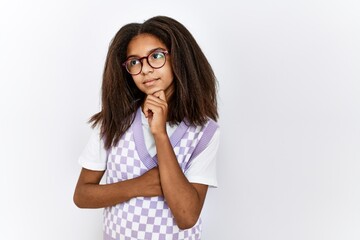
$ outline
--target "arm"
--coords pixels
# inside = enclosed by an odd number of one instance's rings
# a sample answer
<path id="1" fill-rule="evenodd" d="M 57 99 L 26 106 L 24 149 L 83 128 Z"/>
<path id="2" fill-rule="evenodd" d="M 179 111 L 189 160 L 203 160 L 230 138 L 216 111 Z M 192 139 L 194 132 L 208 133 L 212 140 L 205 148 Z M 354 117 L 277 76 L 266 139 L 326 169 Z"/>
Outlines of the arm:
<path id="1" fill-rule="evenodd" d="M 169 139 L 166 132 L 167 103 L 164 91 L 159 91 L 152 95 L 148 95 L 144 104 L 143 111 L 149 122 L 152 134 L 153 134 L 157 150 L 158 162 L 160 175 L 160 179 L 164 196 L 175 218 L 177 225 L 182 229 L 191 228 L 197 221 L 201 212 L 206 195 L 208 187 L 207 185 L 199 184 L 193 184 L 188 181 L 181 169 L 179 165 Z"/>
<path id="2" fill-rule="evenodd" d="M 190 228 L 195 225 L 200 215 L 206 195 L 208 187 L 207 185 L 191 183 L 188 181 L 181 169 L 175 155 L 167 135 L 160 135 L 155 137 L 155 140 L 157 148 L 158 162 L 160 174 L 160 180 L 162 184 L 163 193 L 180 229 L 185 229 Z"/>
<path id="3" fill-rule="evenodd" d="M 159 176 L 159 171 L 156 167 L 150 170 L 141 176 L 136 178 L 111 184 L 105 184 L 103 185 L 99 184 L 104 172 L 105 171 L 94 171 L 83 168 L 81 171 L 74 194 L 74 203 L 80 208 L 99 208 L 111 206 L 130 200 L 132 198 L 140 196 L 157 196 L 162 195 L 162 193 Z"/>

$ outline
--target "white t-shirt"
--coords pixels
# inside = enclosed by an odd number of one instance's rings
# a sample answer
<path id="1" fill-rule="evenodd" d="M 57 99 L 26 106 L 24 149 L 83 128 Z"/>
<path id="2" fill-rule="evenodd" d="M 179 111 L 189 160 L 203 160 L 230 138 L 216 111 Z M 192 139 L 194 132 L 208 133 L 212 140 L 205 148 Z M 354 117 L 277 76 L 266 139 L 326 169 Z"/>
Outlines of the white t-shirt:
<path id="1" fill-rule="evenodd" d="M 213 187 L 217 187 L 216 165 L 217 153 L 219 145 L 220 130 L 218 128 L 214 134 L 207 147 L 197 156 L 192 161 L 189 167 L 185 173 L 185 175 L 190 182 L 204 184 Z M 94 129 L 88 142 L 79 158 L 79 162 L 82 167 L 90 170 L 101 171 L 106 170 L 107 157 L 107 153 L 104 147 L 104 143 L 102 139 L 100 139 L 100 130 L 98 127 Z M 146 147 L 151 157 L 156 156 L 156 149 L 155 142 L 150 130 L 148 122 L 143 113 L 141 111 L 141 119 Z M 176 129 L 178 125 L 172 126 L 165 124 L 169 138 Z"/>

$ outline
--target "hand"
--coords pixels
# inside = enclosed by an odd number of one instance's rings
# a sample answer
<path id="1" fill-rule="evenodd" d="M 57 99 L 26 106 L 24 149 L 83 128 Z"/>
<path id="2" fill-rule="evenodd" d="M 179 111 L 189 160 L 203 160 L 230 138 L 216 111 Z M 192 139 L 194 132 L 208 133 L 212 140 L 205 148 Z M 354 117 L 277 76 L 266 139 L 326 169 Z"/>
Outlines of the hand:
<path id="1" fill-rule="evenodd" d="M 141 187 L 140 191 L 139 196 L 148 197 L 159 196 L 163 196 L 163 194 L 160 179 L 159 169 L 156 166 L 139 177 L 138 178 L 139 181 L 141 181 Z"/>
<path id="2" fill-rule="evenodd" d="M 166 124 L 168 109 L 167 101 L 166 98 L 164 90 L 160 90 L 150 95 L 147 96 L 144 102 L 143 108 L 143 112 L 149 123 L 151 131 L 153 135 L 166 133 Z"/>

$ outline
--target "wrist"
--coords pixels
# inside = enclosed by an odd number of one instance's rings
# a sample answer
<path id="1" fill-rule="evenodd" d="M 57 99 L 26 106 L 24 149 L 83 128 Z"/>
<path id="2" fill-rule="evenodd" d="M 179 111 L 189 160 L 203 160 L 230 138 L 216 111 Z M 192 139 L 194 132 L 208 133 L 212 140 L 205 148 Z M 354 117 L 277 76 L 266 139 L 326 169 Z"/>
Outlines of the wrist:
<path id="1" fill-rule="evenodd" d="M 137 178 L 130 179 L 128 180 L 129 186 L 127 193 L 129 195 L 127 196 L 129 199 L 134 198 L 139 196 L 142 194 L 140 194 L 142 190 L 141 187 L 141 178 L 140 180 L 138 176 Z"/>
<path id="2" fill-rule="evenodd" d="M 156 143 L 160 141 L 164 141 L 169 140 L 169 138 L 166 131 L 165 132 L 153 133 L 153 135 L 155 142 Z"/>

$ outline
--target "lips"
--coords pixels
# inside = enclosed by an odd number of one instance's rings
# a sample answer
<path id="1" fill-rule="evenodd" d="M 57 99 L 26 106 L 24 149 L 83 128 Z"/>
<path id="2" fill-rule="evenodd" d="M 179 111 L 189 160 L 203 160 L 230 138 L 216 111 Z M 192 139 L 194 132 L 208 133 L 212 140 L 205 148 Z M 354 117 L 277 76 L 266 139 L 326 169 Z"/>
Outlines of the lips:
<path id="1" fill-rule="evenodd" d="M 155 84 L 155 82 L 159 79 L 146 79 L 148 80 L 144 80 L 143 83 L 143 84 L 147 86 L 151 86 L 151 85 Z"/>

